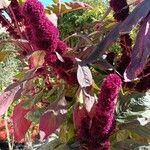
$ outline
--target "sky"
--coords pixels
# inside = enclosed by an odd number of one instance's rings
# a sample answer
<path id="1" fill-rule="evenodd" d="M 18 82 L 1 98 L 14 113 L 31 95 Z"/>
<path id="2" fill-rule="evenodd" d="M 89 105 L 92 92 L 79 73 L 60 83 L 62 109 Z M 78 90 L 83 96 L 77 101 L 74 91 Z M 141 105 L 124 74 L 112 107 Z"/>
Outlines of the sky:
<path id="1" fill-rule="evenodd" d="M 46 6 L 53 3 L 53 1 L 51 0 L 40 0 L 44 5 L 45 6 Z M 61 0 L 61 2 L 69 2 L 73 0 L 71 0 Z"/>

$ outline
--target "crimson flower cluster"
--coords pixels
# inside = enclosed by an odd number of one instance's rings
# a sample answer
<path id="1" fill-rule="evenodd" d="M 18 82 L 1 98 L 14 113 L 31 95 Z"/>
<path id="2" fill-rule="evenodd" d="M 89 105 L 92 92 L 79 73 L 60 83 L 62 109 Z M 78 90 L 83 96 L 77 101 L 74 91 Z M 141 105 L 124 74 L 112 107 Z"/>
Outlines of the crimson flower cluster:
<path id="1" fill-rule="evenodd" d="M 67 50 L 67 46 L 64 42 L 59 39 L 59 31 L 50 20 L 46 17 L 43 5 L 37 0 L 27 0 L 24 5 L 23 8 L 23 12 L 25 20 L 26 30 L 29 40 L 35 51 L 36 50 L 44 50 L 46 53 L 45 60 L 48 65 L 50 65 L 59 76 L 61 78 L 68 82 L 70 84 L 78 83 L 77 82 L 76 76 L 75 72 L 69 71 L 73 68 L 74 64 L 74 60 L 69 57 L 62 56 L 65 55 L 64 54 Z M 63 61 L 59 60 L 57 54 L 56 56 L 56 51 L 60 56 L 61 54 Z"/>
<path id="2" fill-rule="evenodd" d="M 93 117 L 90 117 L 90 116 L 87 111 L 84 116 L 81 120 L 77 128 L 76 129 L 76 133 L 77 137 L 82 144 L 86 144 L 89 150 L 108 150 L 109 148 L 109 137 L 112 132 L 115 128 L 115 123 L 116 125 L 114 114 L 115 109 L 118 95 L 121 87 L 122 82 L 119 76 L 115 74 L 109 74 L 104 80 L 102 85 L 100 94 L 98 99 L 98 103 L 93 107 L 94 110 Z M 80 117 L 82 116 L 77 116 Z"/>
<path id="3" fill-rule="evenodd" d="M 55 51 L 56 47 L 57 49 L 57 45 L 59 34 L 59 33 L 58 29 L 54 26 L 52 22 L 48 20 L 48 19 L 45 15 L 44 8 L 42 4 L 37 0 L 27 0 L 24 5 L 23 8 L 23 12 L 27 28 L 28 35 L 29 33 L 30 35 L 30 39 L 32 44 L 34 45 L 35 49 L 48 51 L 51 52 Z"/>

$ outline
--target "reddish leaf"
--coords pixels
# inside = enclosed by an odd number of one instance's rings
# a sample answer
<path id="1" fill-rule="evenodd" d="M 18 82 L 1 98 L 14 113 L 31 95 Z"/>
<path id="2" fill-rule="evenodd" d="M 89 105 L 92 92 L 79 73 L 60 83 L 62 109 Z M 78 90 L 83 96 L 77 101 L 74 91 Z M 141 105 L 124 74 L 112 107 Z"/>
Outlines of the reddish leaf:
<path id="1" fill-rule="evenodd" d="M 6 89 L 0 96 L 0 116 L 4 114 L 7 110 L 9 106 L 10 106 L 14 99 L 16 99 L 20 98 L 21 94 L 21 93 L 23 89 L 22 86 L 23 88 L 23 82 L 22 84 L 14 83 L 12 84 L 7 88 Z"/>
<path id="2" fill-rule="evenodd" d="M 30 62 L 31 68 L 35 68 L 42 67 L 43 64 L 45 60 L 44 61 L 45 53 L 44 51 L 36 51 L 34 52 L 33 53 L 30 58 L 29 60 Z"/>
<path id="3" fill-rule="evenodd" d="M 150 10 L 150 2 L 149 0 L 145 1 L 147 0 L 144 1 L 136 7 L 133 11 L 125 20 L 121 25 L 121 28 L 120 33 L 129 33 L 131 31 L 133 27 L 137 25 L 139 22 L 147 16 Z"/>
<path id="4" fill-rule="evenodd" d="M 65 118 L 66 116 L 67 111 L 66 110 L 66 102 L 65 97 L 61 97 L 61 99 L 60 100 L 53 103 L 47 110 L 47 111 L 44 112 L 40 119 L 40 127 L 39 125 L 40 131 L 40 140 L 43 141 L 45 139 L 51 134 L 56 131 L 57 127 L 58 129 L 59 127 Z"/>
<path id="5" fill-rule="evenodd" d="M 93 82 L 93 78 L 90 70 L 88 67 L 89 66 L 82 66 L 78 65 L 77 76 L 78 81 L 81 87 L 82 88 L 86 87 L 91 86 Z"/>
<path id="6" fill-rule="evenodd" d="M 75 128 L 78 129 L 80 127 L 81 123 L 81 122 L 86 115 L 87 117 L 87 111 L 84 109 L 85 108 L 78 105 L 76 106 L 75 107 L 73 113 L 73 119 Z"/>
<path id="7" fill-rule="evenodd" d="M 125 80 L 128 81 L 135 79 L 143 70 L 147 62 L 147 60 L 150 55 L 150 14 L 146 20 L 145 18 L 145 21 L 143 23 L 137 36 L 136 42 L 132 52 L 131 61 L 124 74 Z"/>
<path id="8" fill-rule="evenodd" d="M 12 116 L 13 121 L 14 133 L 14 137 L 17 142 L 22 142 L 23 138 L 24 140 L 25 135 L 31 124 L 31 121 L 27 120 L 25 117 L 28 112 L 32 110 L 30 109 L 25 109 L 23 106 L 23 102 L 20 102 L 15 108 L 13 112 L 13 118 Z"/>

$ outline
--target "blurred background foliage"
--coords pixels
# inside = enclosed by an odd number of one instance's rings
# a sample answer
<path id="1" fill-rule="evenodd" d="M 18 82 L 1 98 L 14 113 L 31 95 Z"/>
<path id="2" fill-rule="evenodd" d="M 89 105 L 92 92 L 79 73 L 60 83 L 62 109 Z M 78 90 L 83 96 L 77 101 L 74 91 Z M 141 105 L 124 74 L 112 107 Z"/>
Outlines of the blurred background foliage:
<path id="1" fill-rule="evenodd" d="M 20 60 L 17 57 L 16 51 L 17 47 L 13 44 L 9 42 L 8 42 L 10 38 L 8 34 L 8 33 L 2 31 L 2 29 L 1 28 L 0 37 L 0 91 L 4 90 L 11 82 L 12 84 L 13 78 L 13 76 L 17 74 L 16 73 L 20 70 L 19 69 L 21 66 L 22 65 Z"/>
<path id="2" fill-rule="evenodd" d="M 107 1 L 101 0 L 81 0 L 79 1 L 84 2 L 91 5 L 94 9 L 88 10 L 84 10 L 76 11 L 64 14 L 61 18 L 60 16 L 59 23 L 58 21 L 59 28 L 61 32 L 61 37 L 64 38 L 67 36 L 72 34 L 76 32 L 77 33 L 91 33 L 89 32 L 94 31 L 93 24 L 94 23 L 100 21 L 101 17 L 102 18 L 108 7 L 109 6 Z"/>

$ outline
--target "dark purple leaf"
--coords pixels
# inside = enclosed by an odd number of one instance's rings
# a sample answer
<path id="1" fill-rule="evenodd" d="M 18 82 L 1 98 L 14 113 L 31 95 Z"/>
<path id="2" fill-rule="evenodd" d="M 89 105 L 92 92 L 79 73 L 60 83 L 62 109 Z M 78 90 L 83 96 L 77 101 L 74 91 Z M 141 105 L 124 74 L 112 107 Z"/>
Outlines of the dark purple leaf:
<path id="1" fill-rule="evenodd" d="M 130 81 L 136 78 L 143 70 L 147 62 L 147 60 L 150 55 L 150 14 L 145 20 L 142 25 L 141 24 L 140 30 L 137 36 L 136 42 L 132 52 L 131 61 L 124 74 L 125 80 L 126 81 Z"/>
<path id="2" fill-rule="evenodd" d="M 90 70 L 88 67 L 89 66 L 82 66 L 78 65 L 77 76 L 78 81 L 81 87 L 82 88 L 86 87 L 91 86 L 93 82 L 93 78 Z"/>
<path id="3" fill-rule="evenodd" d="M 83 65 L 89 64 L 95 62 L 100 56 L 101 58 L 104 53 L 108 48 L 119 36 L 120 24 L 118 24 L 113 30 L 109 32 L 103 40 L 97 45 L 95 49 L 88 58 L 87 58 L 80 63 Z"/>
<path id="4" fill-rule="evenodd" d="M 123 33 L 129 33 L 133 28 L 135 26 L 143 19 L 147 16 L 150 11 L 150 1 L 148 0 L 146 0 L 144 1 L 134 9 L 132 13 L 126 18 L 128 19 L 124 19 L 126 20 L 121 24 L 120 31 L 121 35 Z"/>
<path id="5" fill-rule="evenodd" d="M 40 127 L 39 125 L 40 133 L 40 140 L 42 141 L 46 138 L 51 134 L 55 132 L 57 128 L 61 125 L 64 120 L 66 116 L 67 111 L 66 108 L 66 101 L 64 95 L 60 100 L 53 103 L 42 115 L 40 119 Z"/>

